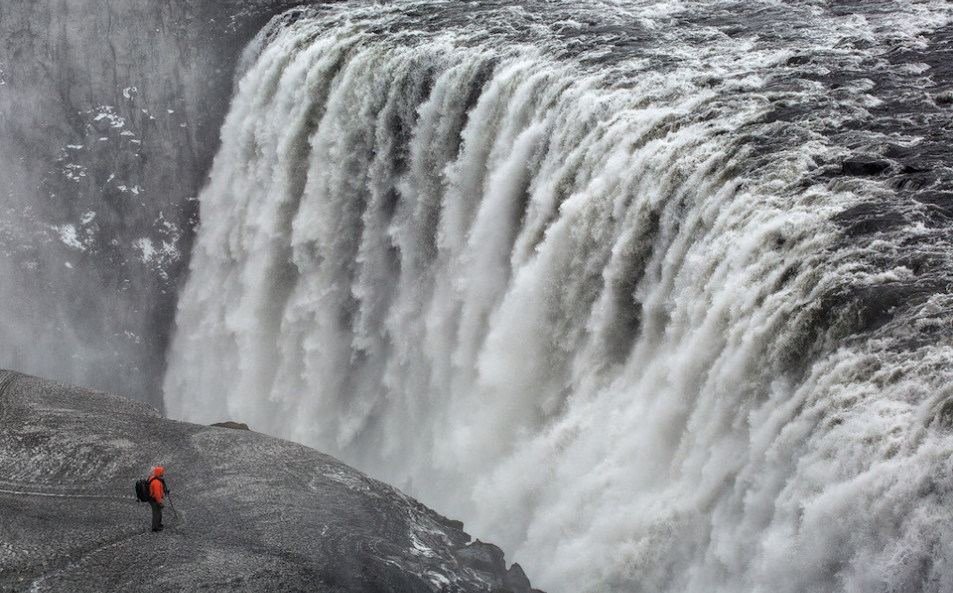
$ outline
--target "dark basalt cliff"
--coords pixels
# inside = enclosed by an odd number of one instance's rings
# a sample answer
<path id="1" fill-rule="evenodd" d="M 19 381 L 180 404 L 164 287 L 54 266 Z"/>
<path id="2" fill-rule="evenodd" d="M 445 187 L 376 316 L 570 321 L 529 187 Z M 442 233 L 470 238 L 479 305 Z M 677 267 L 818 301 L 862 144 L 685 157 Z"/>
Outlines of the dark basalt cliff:
<path id="1" fill-rule="evenodd" d="M 361 592 L 531 592 L 530 584 L 517 564 L 506 570 L 502 552 L 493 545 L 471 541 L 460 523 L 442 517 L 402 493 L 312 449 L 245 430 L 203 426 L 164 419 L 151 407 L 128 399 L 0 370 L 0 591 L 190 591 L 201 590 Z M 137 477 L 146 477 L 154 464 L 164 466 L 172 504 L 165 507 L 165 531 L 150 531 L 150 506 L 135 501 L 133 485 Z"/>
<path id="2" fill-rule="evenodd" d="M 0 3 L 0 278 L 0 359 L 6 366 L 144 399 L 161 408 L 160 390 L 164 351 L 172 323 L 176 290 L 186 268 L 198 215 L 196 199 L 218 144 L 219 129 L 228 106 L 235 66 L 246 43 L 271 16 L 297 3 L 281 0 L 114 0 L 11 0 Z"/>

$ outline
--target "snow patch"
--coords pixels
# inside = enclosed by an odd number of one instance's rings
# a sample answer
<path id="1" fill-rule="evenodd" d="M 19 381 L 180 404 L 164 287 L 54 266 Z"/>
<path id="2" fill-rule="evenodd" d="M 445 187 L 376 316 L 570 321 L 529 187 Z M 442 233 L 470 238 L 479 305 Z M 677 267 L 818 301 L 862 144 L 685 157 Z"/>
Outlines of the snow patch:
<path id="1" fill-rule="evenodd" d="M 114 107 L 106 105 L 102 105 L 88 112 L 89 113 L 96 113 L 92 121 L 96 122 L 107 121 L 111 128 L 117 129 L 125 126 L 125 119 L 116 113 Z"/>
<path id="2" fill-rule="evenodd" d="M 427 545 L 418 537 L 416 533 L 411 532 L 410 537 L 413 548 L 408 551 L 415 556 L 422 556 L 428 558 L 436 557 L 436 552 L 431 547 Z"/>
<path id="3" fill-rule="evenodd" d="M 126 185 L 121 185 L 117 187 L 121 192 L 126 193 L 131 193 L 135 195 L 139 195 L 143 191 L 140 185 L 136 185 L 131 187 Z"/>
<path id="4" fill-rule="evenodd" d="M 154 246 L 153 241 L 149 238 L 141 238 L 133 242 L 133 247 L 139 251 L 140 253 L 139 259 L 144 263 L 149 263 L 153 261 L 156 255 L 157 251 Z"/>
<path id="5" fill-rule="evenodd" d="M 76 227 L 72 224 L 64 224 L 64 225 L 51 227 L 58 233 L 60 241 L 71 249 L 82 251 L 86 251 L 86 246 L 80 239 Z"/>
<path id="6" fill-rule="evenodd" d="M 450 580 L 445 576 L 432 571 L 427 571 L 424 576 L 433 584 L 440 590 L 446 590 L 452 584 Z"/>
<path id="7" fill-rule="evenodd" d="M 65 165 L 63 172 L 66 177 L 74 181 L 78 181 L 87 176 L 87 168 L 81 165 L 73 163 L 69 163 Z"/>

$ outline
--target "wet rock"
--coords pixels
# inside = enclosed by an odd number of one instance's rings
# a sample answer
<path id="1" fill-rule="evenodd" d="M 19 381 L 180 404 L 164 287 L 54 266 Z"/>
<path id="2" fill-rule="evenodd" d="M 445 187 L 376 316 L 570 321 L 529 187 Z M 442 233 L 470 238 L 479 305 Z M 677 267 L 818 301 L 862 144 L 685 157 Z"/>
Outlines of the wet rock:
<path id="1" fill-rule="evenodd" d="M 953 90 L 948 90 L 941 92 L 934 95 L 934 100 L 938 105 L 947 106 L 953 104 Z"/>
<path id="2" fill-rule="evenodd" d="M 476 540 L 476 541 L 457 552 L 458 557 L 465 560 L 467 564 L 476 570 L 490 574 L 498 574 L 506 571 L 503 560 L 503 552 L 497 546 Z"/>
<path id="3" fill-rule="evenodd" d="M 834 216 L 833 220 L 841 226 L 847 235 L 853 237 L 888 231 L 907 224 L 903 214 L 889 203 L 865 202 L 853 206 Z"/>
<path id="4" fill-rule="evenodd" d="M 873 159 L 853 159 L 842 162 L 842 174 L 856 176 L 872 176 L 881 174 L 890 167 L 890 163 L 886 161 Z"/>
<path id="5" fill-rule="evenodd" d="M 811 57 L 806 55 L 797 55 L 791 57 L 786 61 L 786 65 L 791 66 L 798 66 L 806 64 L 811 61 Z"/>
<path id="6" fill-rule="evenodd" d="M 247 424 L 231 421 L 226 421 L 224 422 L 214 423 L 209 426 L 241 430 L 250 430 Z"/>
<path id="7" fill-rule="evenodd" d="M 531 583 L 518 563 L 514 563 L 506 573 L 504 577 L 504 587 L 512 591 L 522 591 L 531 589 Z"/>
<path id="8" fill-rule="evenodd" d="M 502 550 L 491 544 L 472 541 L 457 525 L 400 492 L 310 448 L 245 430 L 228 430 L 168 420 L 144 403 L 7 371 L 0 374 L 0 591 L 15 590 L 90 592 L 97 591 L 310 591 L 359 593 L 363 591 L 470 593 L 500 591 L 531 593 L 530 583 L 517 564 L 507 568 Z M 164 513 L 165 530 L 154 534 L 150 528 L 151 507 L 135 502 L 134 483 L 157 465 L 164 466 L 170 493 Z"/>

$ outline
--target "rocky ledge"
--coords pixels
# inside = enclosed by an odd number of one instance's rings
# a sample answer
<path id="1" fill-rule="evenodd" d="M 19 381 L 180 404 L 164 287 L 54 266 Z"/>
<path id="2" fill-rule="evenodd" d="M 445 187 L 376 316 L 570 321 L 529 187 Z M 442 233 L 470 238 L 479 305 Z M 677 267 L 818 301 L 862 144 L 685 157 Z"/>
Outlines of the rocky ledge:
<path id="1" fill-rule="evenodd" d="M 159 591 L 214 590 L 346 592 L 531 592 L 531 585 L 517 563 L 507 569 L 500 548 L 475 540 L 462 531 L 462 524 L 443 517 L 400 492 L 314 450 L 251 431 L 191 424 L 164 419 L 154 408 L 132 400 L 8 371 L 0 371 L 0 591 Z M 164 466 L 171 493 L 165 511 L 165 530 L 155 533 L 150 530 L 150 507 L 135 500 L 134 481 L 149 474 L 154 465 Z"/>

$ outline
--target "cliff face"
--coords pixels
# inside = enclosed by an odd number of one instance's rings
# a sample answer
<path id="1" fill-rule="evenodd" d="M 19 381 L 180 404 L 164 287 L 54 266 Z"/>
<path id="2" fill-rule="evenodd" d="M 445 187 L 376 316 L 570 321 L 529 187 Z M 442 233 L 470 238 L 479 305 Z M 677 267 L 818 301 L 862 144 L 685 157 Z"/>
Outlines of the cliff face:
<path id="1" fill-rule="evenodd" d="M 12 0 L 0 4 L 0 333 L 0 364 L 93 386 L 161 405 L 162 356 L 172 323 L 176 289 L 186 266 L 198 213 L 195 199 L 218 143 L 218 131 L 230 99 L 233 71 L 244 44 L 269 17 L 295 3 L 263 0 L 125 0 L 106 2 L 87 0 Z"/>
<path id="2" fill-rule="evenodd" d="M 448 520 L 401 493 L 309 448 L 245 430 L 202 426 L 162 419 L 154 408 L 131 400 L 0 370 L 0 588 L 4 591 L 193 591 L 197 590 L 362 592 L 366 591 L 474 593 L 484 591 L 531 593 L 530 584 L 517 564 L 507 570 L 501 550 L 490 544 L 471 541 L 459 522 Z M 151 507 L 135 501 L 133 482 L 149 474 L 153 465 L 163 465 L 171 495 L 163 516 L 165 530 L 150 532 Z"/>

